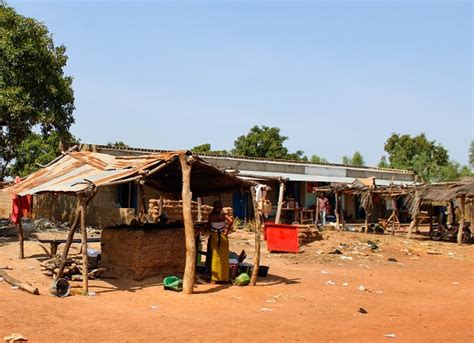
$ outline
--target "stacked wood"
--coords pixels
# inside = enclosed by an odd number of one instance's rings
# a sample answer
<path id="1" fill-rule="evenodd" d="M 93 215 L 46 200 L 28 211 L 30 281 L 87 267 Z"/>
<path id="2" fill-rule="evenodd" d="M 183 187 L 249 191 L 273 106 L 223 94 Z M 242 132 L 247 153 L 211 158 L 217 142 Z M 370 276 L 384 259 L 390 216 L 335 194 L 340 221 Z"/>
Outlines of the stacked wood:
<path id="1" fill-rule="evenodd" d="M 83 270 L 82 256 L 76 257 L 70 257 L 66 260 L 66 264 L 63 273 L 63 278 L 69 279 L 73 281 L 81 281 L 83 278 L 82 274 Z M 52 277 L 56 280 L 56 276 L 59 271 L 61 264 L 61 257 L 58 255 L 41 263 L 41 269 L 44 275 Z M 89 277 L 93 279 L 106 269 L 102 268 L 98 268 L 88 273 Z"/>
<path id="2" fill-rule="evenodd" d="M 183 209 L 182 200 L 177 201 L 173 200 L 165 199 L 163 202 L 163 209 L 162 213 L 165 214 L 170 222 L 175 221 L 183 221 Z M 159 199 L 150 199 L 148 203 L 148 213 L 153 222 L 158 222 L 160 210 L 160 203 Z M 195 223 L 198 219 L 198 201 L 191 201 L 191 211 L 193 220 Z M 201 205 L 201 212 L 202 220 L 206 221 L 210 212 L 212 211 L 212 206 L 205 205 Z"/>

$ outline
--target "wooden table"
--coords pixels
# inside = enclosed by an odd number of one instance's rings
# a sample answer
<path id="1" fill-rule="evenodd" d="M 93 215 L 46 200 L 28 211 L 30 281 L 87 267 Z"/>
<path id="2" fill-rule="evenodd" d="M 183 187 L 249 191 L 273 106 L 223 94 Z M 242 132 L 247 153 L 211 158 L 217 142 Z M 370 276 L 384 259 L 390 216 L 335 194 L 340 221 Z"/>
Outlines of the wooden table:
<path id="1" fill-rule="evenodd" d="M 65 243 L 68 241 L 65 239 L 39 239 L 39 242 L 44 243 L 49 243 L 50 245 L 50 256 L 53 257 L 56 255 L 58 246 L 63 243 Z M 88 244 L 90 241 L 91 243 L 96 242 L 101 242 L 101 238 L 88 238 L 87 240 Z M 81 239 L 74 239 L 73 238 L 72 243 L 81 243 Z"/>

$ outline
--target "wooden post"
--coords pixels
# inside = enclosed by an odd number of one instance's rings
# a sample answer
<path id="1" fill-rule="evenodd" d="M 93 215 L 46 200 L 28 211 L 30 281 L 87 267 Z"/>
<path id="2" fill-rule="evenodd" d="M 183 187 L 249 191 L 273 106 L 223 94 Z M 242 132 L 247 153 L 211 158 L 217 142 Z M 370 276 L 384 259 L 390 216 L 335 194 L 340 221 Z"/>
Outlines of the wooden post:
<path id="1" fill-rule="evenodd" d="M 19 253 L 19 258 L 22 259 L 24 258 L 24 233 L 21 218 L 22 220 L 22 211 L 20 210 L 19 218 L 19 222 L 17 225 L 19 241 L 20 252 Z"/>
<path id="2" fill-rule="evenodd" d="M 202 199 L 203 198 L 199 197 L 197 199 L 197 205 L 198 209 L 197 207 L 198 212 L 197 215 L 197 220 L 198 222 L 202 222 L 202 208 L 201 210 L 202 204 Z"/>
<path id="3" fill-rule="evenodd" d="M 367 210 L 365 208 L 365 222 L 364 233 L 368 233 L 369 218 L 371 215 L 371 213 Z"/>
<path id="4" fill-rule="evenodd" d="M 341 218 L 340 216 L 342 226 L 342 230 L 345 231 L 346 228 L 344 214 L 344 208 L 342 199 L 343 197 L 341 194 L 340 204 L 341 203 L 340 209 L 341 213 Z M 344 201 L 345 203 L 345 195 L 344 197 Z"/>
<path id="5" fill-rule="evenodd" d="M 319 219 L 319 197 L 317 193 L 316 192 L 316 196 L 315 200 L 316 198 L 315 209 L 315 224 L 318 225 Z"/>
<path id="6" fill-rule="evenodd" d="M 179 155 L 182 173 L 182 192 L 183 214 L 185 235 L 186 247 L 186 258 L 184 275 L 183 280 L 183 292 L 186 294 L 192 294 L 194 289 L 194 282 L 196 259 L 196 254 L 195 235 L 193 223 L 191 205 L 192 195 L 190 187 L 191 181 L 190 179 L 191 175 L 191 161 L 188 161 L 187 156 L 183 153 Z"/>
<path id="7" fill-rule="evenodd" d="M 254 211 L 255 225 L 255 248 L 254 265 L 251 277 L 250 285 L 255 287 L 257 278 L 260 261 L 260 230 L 261 226 L 260 217 L 256 200 L 256 196 L 254 187 L 253 186 L 249 189 L 251 190 L 251 194 Z"/>
<path id="8" fill-rule="evenodd" d="M 159 215 L 160 217 L 163 213 L 163 209 L 164 203 L 163 198 L 160 194 L 159 203 Z"/>
<path id="9" fill-rule="evenodd" d="M 336 230 L 339 231 L 340 218 L 339 211 L 339 192 L 335 192 L 335 207 L 336 225 Z"/>
<path id="10" fill-rule="evenodd" d="M 391 196 L 392 212 L 392 233 L 390 234 L 394 235 L 395 233 L 395 223 L 398 218 L 397 213 L 397 209 L 396 198 L 393 196 Z"/>
<path id="11" fill-rule="evenodd" d="M 279 224 L 280 222 L 282 208 L 283 202 L 283 198 L 285 187 L 284 182 L 282 181 L 280 181 L 279 186 L 279 194 L 277 207 L 277 211 L 275 221 L 276 224 Z"/>
<path id="12" fill-rule="evenodd" d="M 65 246 L 62 252 L 61 260 L 61 264 L 55 278 L 57 280 L 62 277 L 66 262 L 69 250 L 73 239 L 74 233 L 79 223 L 81 215 L 81 207 L 79 197 L 78 199 L 78 203 L 76 209 L 75 217 L 73 222 L 70 228 Z"/>
<path id="13" fill-rule="evenodd" d="M 407 234 L 407 238 L 410 239 L 411 237 L 412 231 L 414 227 L 418 227 L 418 225 L 419 217 L 418 219 L 420 209 L 421 199 L 419 199 L 419 195 L 418 190 L 415 190 L 415 200 L 414 209 L 412 215 L 412 220 L 409 227 Z M 430 223 L 431 221 L 431 216 L 430 218 Z"/>
<path id="14" fill-rule="evenodd" d="M 145 217 L 146 211 L 147 213 L 146 204 L 146 198 L 143 184 L 143 180 L 142 180 L 138 182 L 139 190 L 140 195 L 139 196 L 140 203 L 139 212 L 139 220 L 145 222 L 146 222 Z"/>
<path id="15" fill-rule="evenodd" d="M 462 195 L 460 199 L 460 213 L 459 226 L 457 238 L 457 242 L 458 244 L 462 244 L 462 238 L 464 225 L 465 219 L 465 195 Z"/>
<path id="16" fill-rule="evenodd" d="M 87 239 L 87 231 L 85 223 L 86 221 L 86 208 L 84 196 L 80 195 L 79 197 L 81 205 L 80 217 L 81 235 L 82 259 L 82 283 L 83 289 L 82 291 L 84 295 L 88 295 L 88 263 L 87 246 L 88 248 Z"/>

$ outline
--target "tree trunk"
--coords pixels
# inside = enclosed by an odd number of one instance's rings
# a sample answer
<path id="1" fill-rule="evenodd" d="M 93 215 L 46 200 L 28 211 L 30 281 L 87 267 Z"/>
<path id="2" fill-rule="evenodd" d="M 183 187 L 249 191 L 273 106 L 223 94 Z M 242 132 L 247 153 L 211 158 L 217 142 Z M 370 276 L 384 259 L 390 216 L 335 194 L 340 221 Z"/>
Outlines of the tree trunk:
<path id="1" fill-rule="evenodd" d="M 182 173 L 182 192 L 183 214 L 185 235 L 186 247 L 186 260 L 183 281 L 183 292 L 186 294 L 192 294 L 194 289 L 194 281 L 196 261 L 196 256 L 195 235 L 193 223 L 191 205 L 192 195 L 190 187 L 191 182 L 190 178 L 191 174 L 191 165 L 188 161 L 186 155 L 182 154 L 179 155 Z"/>
<path id="2" fill-rule="evenodd" d="M 81 233 L 82 255 L 82 277 L 83 279 L 82 282 L 84 296 L 88 294 L 88 259 L 87 250 L 88 246 L 87 241 L 87 231 L 85 221 L 86 223 L 86 208 L 84 196 L 80 196 L 81 208 L 81 213 L 80 217 L 81 217 L 80 223 L 81 227 Z"/>
<path id="3" fill-rule="evenodd" d="M 254 211 L 255 225 L 255 248 L 254 265 L 251 277 L 250 284 L 251 286 L 255 286 L 256 284 L 258 272 L 260 261 L 260 230 L 261 224 L 260 219 L 260 215 L 258 211 L 258 208 L 255 195 L 255 190 L 253 186 L 249 189 L 251 189 L 251 194 Z"/>
<path id="4" fill-rule="evenodd" d="M 465 217 L 465 195 L 462 195 L 460 201 L 460 212 L 459 226 L 457 238 L 457 242 L 458 244 L 462 244 L 462 237 L 464 225 Z"/>
<path id="5" fill-rule="evenodd" d="M 279 194 L 277 207 L 277 211 L 275 221 L 276 224 L 279 224 L 280 222 L 282 208 L 283 202 L 284 188 L 285 190 L 284 182 L 282 181 L 280 181 L 279 188 Z"/>
<path id="6" fill-rule="evenodd" d="M 340 207 L 341 215 L 340 217 L 342 226 L 342 230 L 345 231 L 346 228 L 344 214 L 344 206 L 342 206 L 343 201 L 342 200 L 342 196 L 341 194 L 340 202 L 341 206 Z M 344 199 L 345 201 L 345 196 Z"/>

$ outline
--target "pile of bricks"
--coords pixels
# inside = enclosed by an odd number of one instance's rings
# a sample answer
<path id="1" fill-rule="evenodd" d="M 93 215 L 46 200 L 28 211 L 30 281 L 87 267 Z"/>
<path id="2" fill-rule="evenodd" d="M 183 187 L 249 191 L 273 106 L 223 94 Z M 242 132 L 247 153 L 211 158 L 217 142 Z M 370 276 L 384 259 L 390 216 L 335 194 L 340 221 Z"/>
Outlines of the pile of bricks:
<path id="1" fill-rule="evenodd" d="M 186 252 L 185 247 L 184 228 L 154 228 L 122 227 L 120 228 L 107 228 L 102 230 L 101 243 L 102 266 L 120 276 L 137 280 L 141 280 L 145 278 L 166 273 L 182 273 L 184 270 Z"/>
<path id="2" fill-rule="evenodd" d="M 166 199 L 163 203 L 163 213 L 168 217 L 170 222 L 183 220 L 183 215 L 182 213 L 183 209 L 182 200 L 177 201 L 173 200 Z M 148 213 L 154 222 L 158 221 L 159 209 L 159 199 L 150 199 L 148 207 Z M 201 208 L 202 220 L 205 221 L 207 220 L 208 216 L 212 209 L 212 206 L 202 205 Z M 193 221 L 198 221 L 198 204 L 195 200 L 191 202 L 192 207 L 192 211 Z"/>
<path id="3" fill-rule="evenodd" d="M 314 224 L 309 224 L 311 225 L 299 225 L 298 228 L 298 236 L 299 244 L 307 244 L 317 240 L 321 240 L 322 239 L 322 235 Z"/>

